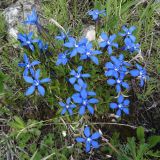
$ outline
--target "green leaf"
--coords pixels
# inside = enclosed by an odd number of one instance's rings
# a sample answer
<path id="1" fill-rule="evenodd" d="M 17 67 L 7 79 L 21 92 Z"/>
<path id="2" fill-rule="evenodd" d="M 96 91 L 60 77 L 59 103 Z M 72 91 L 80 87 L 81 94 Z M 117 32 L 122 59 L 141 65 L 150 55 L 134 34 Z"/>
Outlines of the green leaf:
<path id="1" fill-rule="evenodd" d="M 137 136 L 138 140 L 144 143 L 145 139 L 143 138 L 145 138 L 144 129 L 141 125 L 139 128 L 138 126 L 136 133 L 137 131 Z"/>
<path id="2" fill-rule="evenodd" d="M 148 138 L 148 143 L 150 146 L 150 148 L 152 148 L 158 144 L 159 142 L 160 144 L 160 136 L 152 136 Z"/>

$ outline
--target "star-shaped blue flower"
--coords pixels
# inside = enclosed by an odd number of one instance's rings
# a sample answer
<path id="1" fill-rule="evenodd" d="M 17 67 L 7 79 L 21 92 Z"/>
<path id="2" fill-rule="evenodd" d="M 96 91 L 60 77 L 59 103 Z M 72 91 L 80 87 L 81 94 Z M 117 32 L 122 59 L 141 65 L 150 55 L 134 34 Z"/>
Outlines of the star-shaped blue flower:
<path id="1" fill-rule="evenodd" d="M 78 137 L 77 136 L 76 141 L 80 143 L 85 143 L 85 151 L 88 152 L 91 150 L 91 147 L 96 149 L 100 147 L 99 143 L 97 142 L 97 138 L 98 140 L 101 136 L 102 135 L 98 132 L 96 132 L 91 135 L 90 130 L 90 129 L 87 125 L 84 130 L 84 138 L 82 137 Z"/>
<path id="2" fill-rule="evenodd" d="M 130 101 L 128 99 L 124 99 L 124 98 L 121 94 L 118 98 L 118 103 L 110 103 L 110 108 L 113 109 L 117 109 L 116 115 L 119 116 L 121 116 L 122 112 L 123 112 L 128 115 L 129 113 L 128 104 L 129 106 Z"/>
<path id="3" fill-rule="evenodd" d="M 71 37 L 67 38 L 70 40 L 62 45 L 64 45 L 64 46 L 71 49 L 70 54 L 70 56 L 71 58 L 77 55 L 77 53 L 81 53 L 81 54 L 85 52 L 83 45 L 85 44 L 85 40 L 87 43 L 87 40 L 86 39 L 82 39 L 81 41 L 77 43 L 75 39 L 76 38 Z"/>
<path id="4" fill-rule="evenodd" d="M 112 61 L 113 62 L 107 62 L 105 65 L 105 66 L 107 70 L 106 72 L 105 70 L 105 76 L 114 76 L 115 78 L 119 78 L 118 77 L 120 73 L 124 73 L 125 74 L 128 70 L 127 71 L 127 66 L 131 66 L 130 65 L 129 63 L 124 61 L 124 55 L 122 54 L 120 54 L 118 58 L 114 56 L 112 56 L 110 57 Z"/>
<path id="5" fill-rule="evenodd" d="M 97 50 L 93 50 L 92 47 L 93 47 L 91 42 L 88 42 L 84 48 L 85 49 L 84 53 L 81 54 L 80 57 L 81 60 L 90 59 L 96 64 L 98 65 L 99 63 L 98 58 L 95 56 L 102 53 L 102 52 Z"/>
<path id="6" fill-rule="evenodd" d="M 65 53 L 60 53 L 58 56 L 58 58 L 56 64 L 57 66 L 61 64 L 64 65 L 66 65 L 69 60 L 68 55 L 69 55 L 68 51 L 63 52 Z"/>
<path id="7" fill-rule="evenodd" d="M 97 21 L 99 19 L 100 15 L 106 16 L 106 11 L 105 10 L 101 10 L 95 9 L 96 10 L 91 10 L 87 13 L 91 16 L 93 17 L 91 18 L 95 21 Z"/>
<path id="8" fill-rule="evenodd" d="M 136 40 L 136 38 L 133 34 L 132 36 L 132 32 L 137 28 L 134 26 L 130 26 L 132 27 L 128 28 L 124 26 L 123 25 L 122 30 L 125 32 L 123 33 L 119 33 L 120 36 L 127 38 L 130 38 L 134 43 Z"/>
<path id="9" fill-rule="evenodd" d="M 33 78 L 28 76 L 24 76 L 24 80 L 28 83 L 32 84 L 33 85 L 29 87 L 25 93 L 26 96 L 33 94 L 33 93 L 35 90 L 37 88 L 40 95 L 43 96 L 45 95 L 45 90 L 43 86 L 41 84 L 47 83 L 51 81 L 51 79 L 49 78 L 45 78 L 41 80 L 39 80 L 40 74 L 40 69 L 38 69 L 35 73 Z"/>
<path id="10" fill-rule="evenodd" d="M 79 92 L 81 93 L 76 93 L 72 95 L 72 98 L 75 103 L 79 104 L 80 107 L 79 112 L 80 115 L 84 115 L 85 113 L 86 108 L 88 109 L 89 113 L 94 114 L 94 108 L 90 105 L 93 104 L 97 104 L 99 101 L 95 98 L 91 98 L 87 97 L 89 96 L 89 92 L 88 93 L 86 89 L 83 89 Z M 95 92 L 90 92 L 90 93 L 94 93 Z"/>
<path id="11" fill-rule="evenodd" d="M 61 40 L 65 41 L 69 36 L 67 32 L 67 34 L 63 32 L 60 32 L 60 35 L 56 36 L 55 38 L 58 40 L 63 41 Z"/>
<path id="12" fill-rule="evenodd" d="M 125 76 L 122 72 L 119 77 L 114 79 L 109 79 L 108 78 L 107 83 L 112 86 L 115 85 L 116 85 L 116 91 L 117 93 L 121 92 L 122 88 L 121 90 L 122 87 L 126 89 L 129 89 L 129 84 L 128 83 L 124 81 L 124 76 Z"/>
<path id="13" fill-rule="evenodd" d="M 29 70 L 32 75 L 34 72 L 33 67 L 36 65 L 40 64 L 40 62 L 36 60 L 31 63 L 30 62 L 30 61 L 26 54 L 25 53 L 23 57 L 24 63 L 18 63 L 19 68 L 20 67 L 24 67 L 25 69 L 23 73 L 23 76 L 28 76 Z"/>
<path id="14" fill-rule="evenodd" d="M 63 109 L 61 113 L 63 116 L 68 110 L 69 115 L 73 115 L 73 113 L 72 109 L 76 108 L 76 105 L 71 103 L 71 98 L 69 97 L 68 99 L 67 97 L 66 104 L 62 102 L 59 102 L 59 104 Z"/>
<path id="15" fill-rule="evenodd" d="M 135 77 L 139 77 L 137 78 L 140 79 L 140 86 L 143 87 L 144 86 L 144 82 L 149 79 L 149 75 L 148 77 L 147 73 L 146 69 L 145 69 L 141 66 L 138 64 L 136 64 L 137 69 L 134 69 L 130 71 L 131 76 Z"/>
<path id="16" fill-rule="evenodd" d="M 20 34 L 22 33 L 18 34 L 18 39 L 21 43 L 21 45 L 27 47 L 33 51 L 34 51 L 34 47 L 33 43 L 37 43 L 40 41 L 37 39 L 32 39 L 33 33 L 34 32 L 30 32 L 27 36 L 27 34 Z"/>
<path id="17" fill-rule="evenodd" d="M 102 34 L 100 35 L 102 39 L 102 42 L 99 43 L 99 46 L 102 48 L 107 48 L 108 54 L 111 55 L 113 51 L 112 48 L 113 47 L 118 48 L 118 44 L 114 42 L 114 41 L 116 37 L 116 35 L 114 34 L 108 37 L 108 35 L 107 34 L 103 32 L 104 33 L 100 33 Z"/>
<path id="18" fill-rule="evenodd" d="M 42 40 L 39 40 L 38 43 L 39 50 L 42 52 L 46 52 L 48 49 L 48 44 L 44 44 Z"/>
<path id="19" fill-rule="evenodd" d="M 83 84 L 84 83 L 82 78 L 86 78 L 90 77 L 90 74 L 87 73 L 83 74 L 81 72 L 83 68 L 82 66 L 78 66 L 77 71 L 77 73 L 75 70 L 71 70 L 70 75 L 74 77 L 71 77 L 69 80 L 69 81 L 72 85 L 73 84 L 77 81 L 76 80 L 81 84 Z"/>
<path id="20" fill-rule="evenodd" d="M 124 45 L 123 49 L 129 51 L 131 53 L 135 52 L 139 52 L 140 48 L 140 44 L 138 43 L 135 44 L 130 38 L 125 38 L 124 43 L 125 41 L 125 47 Z"/>
<path id="21" fill-rule="evenodd" d="M 24 21 L 24 24 L 37 25 L 38 25 L 38 16 L 34 7 L 32 10 L 32 13 L 31 14 L 27 16 L 27 20 Z"/>

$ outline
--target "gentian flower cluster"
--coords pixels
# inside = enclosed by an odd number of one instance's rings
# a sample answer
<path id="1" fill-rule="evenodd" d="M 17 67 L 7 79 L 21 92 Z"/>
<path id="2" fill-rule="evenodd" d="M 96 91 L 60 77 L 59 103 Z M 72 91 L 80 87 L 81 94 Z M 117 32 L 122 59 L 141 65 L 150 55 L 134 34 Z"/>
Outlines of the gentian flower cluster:
<path id="1" fill-rule="evenodd" d="M 88 152 L 91 150 L 91 146 L 93 148 L 97 148 L 96 149 L 100 147 L 99 143 L 97 141 L 101 136 L 102 135 L 98 132 L 94 132 L 96 133 L 91 134 L 90 129 L 87 125 L 84 130 L 84 137 L 78 137 L 77 136 L 76 141 L 80 143 L 85 143 L 85 147 L 86 147 L 85 151 Z"/>
<path id="2" fill-rule="evenodd" d="M 106 16 L 106 11 L 105 10 L 101 10 L 95 9 L 96 10 L 91 10 L 87 13 L 92 17 L 92 19 L 95 21 L 99 20 L 100 16 L 100 15 L 105 16 Z"/>
<path id="3" fill-rule="evenodd" d="M 145 69 L 139 64 L 133 65 L 128 62 L 124 60 L 124 54 L 120 52 L 119 56 L 113 56 L 114 49 L 119 52 L 120 49 L 131 52 L 129 53 L 139 52 L 140 48 L 140 44 L 136 42 L 136 38 L 133 34 L 133 32 L 136 28 L 132 26 L 128 28 L 124 26 L 122 29 L 123 31 L 118 34 L 124 38 L 124 45 L 121 49 L 118 44 L 115 40 L 117 36 L 116 34 L 109 35 L 103 31 L 100 36 L 102 40 L 98 43 L 101 49 L 102 47 L 103 51 L 107 50 L 111 62 L 106 62 L 105 67 L 105 75 L 107 78 L 107 83 L 111 86 L 115 86 L 115 90 L 118 95 L 117 98 L 117 102 L 111 102 L 109 106 L 112 109 L 116 110 L 116 115 L 121 117 L 122 113 L 129 114 L 129 99 L 125 99 L 123 93 L 124 89 L 130 90 L 129 85 L 125 78 L 125 77 L 129 75 L 136 78 L 140 80 L 140 86 L 143 87 L 145 81 L 149 78 Z M 73 109 L 78 108 L 78 113 L 81 117 L 86 113 L 86 109 L 92 116 L 94 113 L 94 107 L 99 101 L 98 99 L 94 98 L 97 94 L 93 91 L 88 90 L 88 85 L 85 80 L 92 76 L 88 73 L 83 73 L 83 66 L 78 66 L 76 70 L 72 69 L 70 73 L 69 83 L 74 87 L 75 92 L 64 101 L 60 101 L 59 104 L 62 108 L 61 115 L 68 113 L 71 117 L 73 114 Z M 80 60 L 91 60 L 94 64 L 98 65 L 99 61 L 96 55 L 102 54 L 102 51 L 92 49 L 94 45 L 85 38 L 78 41 L 74 38 L 62 32 L 57 36 L 55 38 L 56 40 L 63 41 L 63 45 L 66 50 L 58 55 L 56 65 L 65 65 L 75 56 L 79 55 Z M 43 96 L 45 95 L 45 91 L 44 84 L 51 82 L 51 78 L 46 78 L 40 79 L 40 74 L 41 70 L 35 67 L 41 63 L 37 60 L 32 62 L 31 63 L 26 53 L 23 57 L 23 63 L 19 63 L 18 66 L 24 68 L 23 77 L 25 81 L 31 85 L 26 91 L 25 94 L 27 96 L 33 94 L 37 90 L 40 95 Z M 33 39 L 33 31 L 28 34 L 19 34 L 18 39 L 21 43 L 21 47 L 25 47 L 34 53 L 36 45 L 38 46 L 40 53 L 45 53 L 48 49 L 48 44 L 39 39 Z M 77 137 L 76 141 L 81 143 L 85 143 L 86 148 L 85 151 L 88 152 L 93 148 L 99 148 L 100 144 L 96 141 L 102 136 L 98 131 L 92 134 L 90 133 L 90 129 L 87 125 L 84 130 L 84 133 L 83 137 Z M 41 27 L 38 21 L 38 16 L 34 8 L 31 14 L 32 15 L 28 15 L 27 20 L 26 19 L 23 24 L 36 25 L 39 30 Z M 105 16 L 105 10 L 99 11 L 101 10 L 90 10 L 88 13 L 94 21 L 98 21 L 101 15 Z"/>

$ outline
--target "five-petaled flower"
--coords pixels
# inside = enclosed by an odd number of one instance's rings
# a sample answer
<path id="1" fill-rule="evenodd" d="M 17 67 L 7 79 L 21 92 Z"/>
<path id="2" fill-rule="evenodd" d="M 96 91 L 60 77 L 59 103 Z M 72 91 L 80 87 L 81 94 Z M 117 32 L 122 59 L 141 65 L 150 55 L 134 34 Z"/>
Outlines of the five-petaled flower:
<path id="1" fill-rule="evenodd" d="M 37 88 L 40 95 L 43 96 L 45 95 L 45 90 L 43 86 L 41 84 L 50 82 L 52 80 L 49 78 L 45 78 L 41 80 L 39 80 L 40 76 L 40 69 L 37 70 L 37 72 L 36 70 L 33 78 L 28 76 L 24 76 L 24 80 L 28 83 L 32 84 L 32 86 L 28 88 L 25 94 L 27 96 L 33 94 L 33 93 L 35 90 Z"/>
<path id="2" fill-rule="evenodd" d="M 38 16 L 34 7 L 32 10 L 32 13 L 31 14 L 27 16 L 27 20 L 24 21 L 24 24 L 37 25 L 38 25 Z"/>
<path id="3" fill-rule="evenodd" d="M 62 115 L 66 113 L 68 111 L 69 114 L 72 115 L 73 115 L 73 113 L 72 109 L 76 108 L 76 105 L 71 103 L 71 98 L 69 97 L 68 99 L 67 97 L 66 104 L 61 101 L 60 103 L 59 101 L 59 105 L 63 108 L 61 113 Z"/>
<path id="4" fill-rule="evenodd" d="M 32 39 L 33 33 L 34 32 L 30 32 L 27 36 L 27 34 L 20 34 L 22 33 L 18 34 L 18 39 L 21 43 L 22 46 L 26 46 L 27 47 L 33 51 L 34 51 L 34 47 L 33 43 L 37 43 L 40 41 L 37 39 Z"/>
<path id="5" fill-rule="evenodd" d="M 60 35 L 56 36 L 55 38 L 58 40 L 63 41 L 61 40 L 65 41 L 69 36 L 68 33 L 60 32 Z"/>
<path id="6" fill-rule="evenodd" d="M 120 93 L 122 89 L 120 88 L 122 87 L 126 89 L 129 89 L 129 84 L 128 83 L 124 81 L 124 77 L 125 75 L 126 74 L 122 73 L 119 75 L 120 76 L 114 79 L 108 79 L 107 82 L 108 84 L 112 86 L 112 85 L 116 85 L 116 92 L 119 93 Z"/>
<path id="7" fill-rule="evenodd" d="M 95 98 L 89 98 L 89 96 L 95 96 L 95 92 L 87 92 L 87 91 L 85 88 L 81 90 L 80 93 L 76 93 L 72 95 L 72 98 L 75 103 L 79 104 L 80 107 L 79 112 L 80 115 L 84 115 L 85 113 L 86 108 L 88 109 L 89 113 L 94 114 L 94 108 L 90 105 L 93 104 L 97 104 L 99 101 Z"/>
<path id="8" fill-rule="evenodd" d="M 99 63 L 98 59 L 95 55 L 101 54 L 102 52 L 97 50 L 93 50 L 92 47 L 93 47 L 91 42 L 89 42 L 85 45 L 84 49 L 85 49 L 84 53 L 81 54 L 80 57 L 81 60 L 90 59 L 96 64 L 98 65 Z"/>
<path id="9" fill-rule="evenodd" d="M 94 9 L 96 10 L 91 10 L 87 13 L 91 16 L 93 17 L 91 18 L 95 21 L 97 21 L 99 19 L 100 15 L 106 16 L 106 10 L 102 10 Z"/>
<path id="10" fill-rule="evenodd" d="M 36 60 L 31 63 L 30 62 L 30 61 L 26 54 L 24 54 L 23 59 L 24 63 L 18 63 L 19 68 L 20 67 L 24 67 L 25 69 L 23 73 L 23 76 L 28 76 L 29 70 L 30 72 L 33 76 L 34 72 L 33 67 L 36 65 L 40 64 L 40 62 Z"/>
<path id="11" fill-rule="evenodd" d="M 139 52 L 140 48 L 140 44 L 138 43 L 133 42 L 130 38 L 125 38 L 124 43 L 125 41 L 125 45 L 122 49 L 129 51 L 131 53 L 135 52 Z"/>
<path id="12" fill-rule="evenodd" d="M 130 71 L 131 76 L 135 77 L 139 77 L 137 78 L 140 79 L 140 86 L 143 87 L 144 86 L 144 82 L 149 79 L 149 75 L 148 77 L 147 73 L 146 69 L 145 69 L 141 66 L 138 64 L 136 64 L 137 69 L 134 69 Z"/>
<path id="13" fill-rule="evenodd" d="M 108 35 L 107 34 L 103 32 L 104 33 L 100 33 L 102 34 L 100 35 L 102 39 L 102 40 L 99 44 L 100 47 L 103 48 L 107 48 L 108 54 L 111 55 L 113 51 L 112 48 L 113 47 L 118 48 L 118 44 L 114 42 L 114 41 L 116 37 L 116 35 L 114 34 L 108 37 Z"/>
<path id="14" fill-rule="evenodd" d="M 75 38 L 71 37 L 68 38 L 69 41 L 63 44 L 64 46 L 71 49 L 70 54 L 70 56 L 71 58 L 77 55 L 77 53 L 83 54 L 85 51 L 83 45 L 84 47 L 85 42 L 87 42 L 87 40 L 85 39 L 80 40 L 78 43 L 76 42 Z"/>
<path id="15" fill-rule="evenodd" d="M 128 28 L 124 26 L 123 25 L 122 29 L 124 32 L 125 33 L 120 32 L 119 35 L 126 38 L 130 38 L 134 43 L 136 40 L 136 38 L 133 34 L 132 36 L 132 32 L 137 28 L 134 26 L 130 26 L 132 27 Z"/>
<path id="16" fill-rule="evenodd" d="M 58 58 L 56 62 L 56 65 L 61 65 L 59 64 L 66 65 L 69 59 L 68 56 L 68 54 L 69 56 L 68 51 L 63 52 L 65 53 L 59 53 Z"/>
<path id="17" fill-rule="evenodd" d="M 114 76 L 115 78 L 119 78 L 118 77 L 120 73 L 124 73 L 124 75 L 127 71 L 127 66 L 131 66 L 130 65 L 129 63 L 124 61 L 123 58 L 124 60 L 124 55 L 122 54 L 120 54 L 118 58 L 114 56 L 112 56 L 110 57 L 112 61 L 113 62 L 107 62 L 105 65 L 105 66 L 107 70 L 106 72 L 105 70 L 105 76 Z"/>
<path id="18" fill-rule="evenodd" d="M 128 99 L 123 99 L 125 98 L 121 95 L 119 96 L 117 101 L 119 102 L 117 103 L 110 103 L 110 108 L 113 109 L 117 109 L 116 115 L 119 116 L 121 116 L 122 112 L 123 112 L 128 115 L 129 113 L 129 111 L 128 106 L 130 102 Z"/>
<path id="19" fill-rule="evenodd" d="M 101 135 L 98 131 L 92 134 L 90 133 L 90 129 L 87 125 L 84 130 L 84 138 L 82 137 L 78 137 L 77 136 L 76 141 L 80 143 L 85 143 L 85 151 L 88 152 L 91 150 L 91 147 L 96 149 L 100 147 L 99 143 L 97 141 L 101 136 Z"/>
<path id="20" fill-rule="evenodd" d="M 45 43 L 41 40 L 39 40 L 38 43 L 39 50 L 42 52 L 46 52 L 48 49 L 48 44 L 43 44 Z"/>
<path id="21" fill-rule="evenodd" d="M 70 75 L 74 76 L 70 78 L 69 81 L 72 85 L 73 84 L 76 82 L 77 79 L 78 83 L 83 84 L 84 83 L 82 78 L 86 78 L 90 77 L 90 74 L 87 73 L 83 74 L 81 72 L 83 68 L 82 66 L 78 66 L 77 71 L 77 73 L 75 70 L 71 70 Z"/>

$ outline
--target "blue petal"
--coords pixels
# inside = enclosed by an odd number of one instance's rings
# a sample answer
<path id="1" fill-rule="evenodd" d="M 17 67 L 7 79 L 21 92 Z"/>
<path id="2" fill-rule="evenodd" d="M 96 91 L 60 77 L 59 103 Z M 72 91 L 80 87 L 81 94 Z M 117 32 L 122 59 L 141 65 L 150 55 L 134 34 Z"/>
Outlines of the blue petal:
<path id="1" fill-rule="evenodd" d="M 61 107 L 65 107 L 66 106 L 65 103 L 61 102 L 59 102 L 59 104 Z"/>
<path id="2" fill-rule="evenodd" d="M 88 91 L 87 94 L 90 96 L 96 96 L 96 93 L 92 91 Z"/>
<path id="3" fill-rule="evenodd" d="M 86 147 L 85 151 L 88 152 L 89 152 L 91 148 L 90 143 L 86 141 Z"/>
<path id="4" fill-rule="evenodd" d="M 77 52 L 77 49 L 76 48 L 74 49 L 70 52 L 70 58 L 71 58 L 75 56 L 76 56 Z"/>
<path id="5" fill-rule="evenodd" d="M 135 70 L 131 70 L 130 72 L 131 76 L 135 77 L 139 76 L 139 72 L 140 74 L 139 70 L 133 69 Z"/>
<path id="6" fill-rule="evenodd" d="M 67 109 L 65 108 L 63 108 L 62 112 L 61 110 L 61 115 L 64 115 L 66 113 Z"/>
<path id="7" fill-rule="evenodd" d="M 90 77 L 90 74 L 82 74 L 81 76 L 84 78 L 86 78 Z"/>
<path id="8" fill-rule="evenodd" d="M 124 99 L 123 95 L 120 95 L 118 98 L 118 103 L 121 104 L 122 103 Z"/>
<path id="9" fill-rule="evenodd" d="M 116 38 L 116 34 L 114 34 L 110 36 L 109 39 L 111 42 Z"/>
<path id="10" fill-rule="evenodd" d="M 72 108 L 76 108 L 76 105 L 75 104 L 71 104 L 70 107 L 70 108 L 74 109 Z"/>
<path id="11" fill-rule="evenodd" d="M 40 62 L 38 61 L 34 61 L 30 64 L 33 66 L 40 64 Z"/>
<path id="12" fill-rule="evenodd" d="M 81 115 L 84 115 L 85 113 L 85 106 L 81 106 L 78 112 L 80 116 Z"/>
<path id="13" fill-rule="evenodd" d="M 75 90 L 79 92 L 81 91 L 82 87 L 80 85 L 76 84 L 75 83 L 74 88 Z"/>
<path id="14" fill-rule="evenodd" d="M 71 75 L 75 76 L 76 74 L 75 70 L 71 70 L 70 75 Z"/>
<path id="15" fill-rule="evenodd" d="M 97 99 L 93 98 L 92 98 L 87 101 L 90 103 L 95 104 L 99 102 Z"/>
<path id="16" fill-rule="evenodd" d="M 116 113 L 117 116 L 121 116 L 121 110 L 119 109 Z"/>
<path id="17" fill-rule="evenodd" d="M 100 147 L 97 141 L 92 141 L 92 144 L 93 148 L 99 148 Z"/>
<path id="18" fill-rule="evenodd" d="M 81 137 L 77 137 L 76 140 L 76 141 L 80 143 L 85 142 L 85 139 Z"/>
<path id="19" fill-rule="evenodd" d="M 69 108 L 68 111 L 70 116 L 73 115 L 73 112 L 71 108 Z"/>
<path id="20" fill-rule="evenodd" d="M 124 107 L 122 109 L 124 113 L 128 115 L 129 113 L 129 109 Z"/>
<path id="21" fill-rule="evenodd" d="M 24 80 L 28 83 L 33 83 L 34 82 L 32 77 L 24 76 Z"/>
<path id="22" fill-rule="evenodd" d="M 123 104 L 125 105 L 123 106 L 128 106 L 130 102 L 127 98 L 126 100 L 124 100 Z"/>
<path id="23" fill-rule="evenodd" d="M 45 90 L 43 86 L 39 85 L 38 88 L 38 90 L 41 96 L 44 96 L 45 94 Z"/>
<path id="24" fill-rule="evenodd" d="M 108 79 L 107 82 L 109 85 L 113 85 L 117 82 L 113 79 Z"/>
<path id="25" fill-rule="evenodd" d="M 68 99 L 67 97 L 66 103 L 69 104 L 70 104 L 71 100 L 70 96 Z"/>
<path id="26" fill-rule="evenodd" d="M 70 42 L 67 42 L 63 44 L 65 47 L 69 48 L 73 48 L 74 46 L 74 44 Z"/>
<path id="27" fill-rule="evenodd" d="M 84 135 L 88 138 L 90 135 L 90 129 L 87 125 L 84 130 Z"/>
<path id="28" fill-rule="evenodd" d="M 140 80 L 140 87 L 143 87 L 144 85 L 144 81 L 142 77 Z"/>
<path id="29" fill-rule="evenodd" d="M 45 78 L 41 80 L 40 79 L 40 83 L 47 83 L 51 81 L 51 79 L 49 78 Z"/>
<path id="30" fill-rule="evenodd" d="M 74 94 L 73 93 L 72 98 L 75 103 L 80 103 L 78 104 L 82 103 L 82 99 L 79 95 L 78 97 L 79 93 L 76 94 Z"/>
<path id="31" fill-rule="evenodd" d="M 78 83 L 81 87 L 82 86 L 84 85 L 84 81 L 80 78 L 78 79 Z"/>
<path id="32" fill-rule="evenodd" d="M 30 87 L 29 87 L 25 93 L 26 96 L 31 95 L 35 90 L 35 86 L 33 85 Z"/>
<path id="33" fill-rule="evenodd" d="M 79 74 L 82 70 L 84 68 L 82 66 L 78 66 L 77 70 Z"/>
<path id="34" fill-rule="evenodd" d="M 107 46 L 107 42 L 105 41 L 103 41 L 99 43 L 99 45 L 102 49 L 103 48 Z"/>
<path id="35" fill-rule="evenodd" d="M 115 109 L 118 107 L 116 103 L 110 103 L 110 108 Z"/>
<path id="36" fill-rule="evenodd" d="M 114 66 L 111 62 L 107 62 L 105 65 L 106 68 L 109 69 L 113 69 L 114 67 Z"/>
<path id="37" fill-rule="evenodd" d="M 135 26 L 131 26 L 129 29 L 129 30 L 131 33 L 137 28 Z"/>
<path id="38" fill-rule="evenodd" d="M 93 116 L 94 112 L 94 108 L 92 106 L 88 105 L 87 104 L 87 108 L 90 114 L 91 113 Z"/>
<path id="39" fill-rule="evenodd" d="M 77 49 L 78 53 L 82 53 L 81 54 L 85 53 L 85 49 L 82 47 L 78 47 Z"/>
<path id="40" fill-rule="evenodd" d="M 107 34 L 103 32 L 104 33 L 100 33 L 102 34 L 100 35 L 103 40 L 107 41 L 108 39 L 108 38 Z"/>
<path id="41" fill-rule="evenodd" d="M 113 76 L 114 74 L 114 70 L 109 70 L 105 72 L 105 76 L 108 77 L 109 76 Z"/>
<path id="42" fill-rule="evenodd" d="M 129 89 L 129 84 L 126 82 L 122 82 L 122 86 L 127 89 Z"/>
<path id="43" fill-rule="evenodd" d="M 82 89 L 80 93 L 81 93 L 82 98 L 85 99 L 87 98 L 87 93 L 86 89 Z"/>
<path id="44" fill-rule="evenodd" d="M 91 138 L 94 140 L 95 139 L 97 139 L 101 137 L 101 134 L 98 132 L 94 132 L 96 133 L 92 134 Z"/>
<path id="45" fill-rule="evenodd" d="M 108 46 L 107 51 L 108 49 L 108 54 L 111 55 L 112 53 L 112 47 L 110 46 Z"/>
<path id="46" fill-rule="evenodd" d="M 21 67 L 25 67 L 27 65 L 24 63 L 18 63 L 18 66 Z"/>
<path id="47" fill-rule="evenodd" d="M 28 76 L 28 70 L 29 72 L 28 68 L 26 68 L 23 73 L 23 77 L 26 76 Z"/>
<path id="48" fill-rule="evenodd" d="M 97 65 L 99 64 L 98 58 L 94 56 L 92 56 L 90 57 L 93 62 Z"/>
<path id="49" fill-rule="evenodd" d="M 29 60 L 26 54 L 24 54 L 23 58 L 25 63 L 27 63 L 25 64 L 29 63 Z"/>
<path id="50" fill-rule="evenodd" d="M 76 79 L 77 78 L 73 77 L 69 79 L 69 82 L 72 84 L 74 84 L 76 80 Z"/>
<path id="51" fill-rule="evenodd" d="M 35 71 L 35 79 L 38 80 L 40 76 L 40 69 L 37 69 L 36 73 Z"/>
<path id="52" fill-rule="evenodd" d="M 121 92 L 121 87 L 118 83 L 116 86 L 116 91 L 117 93 Z"/>

